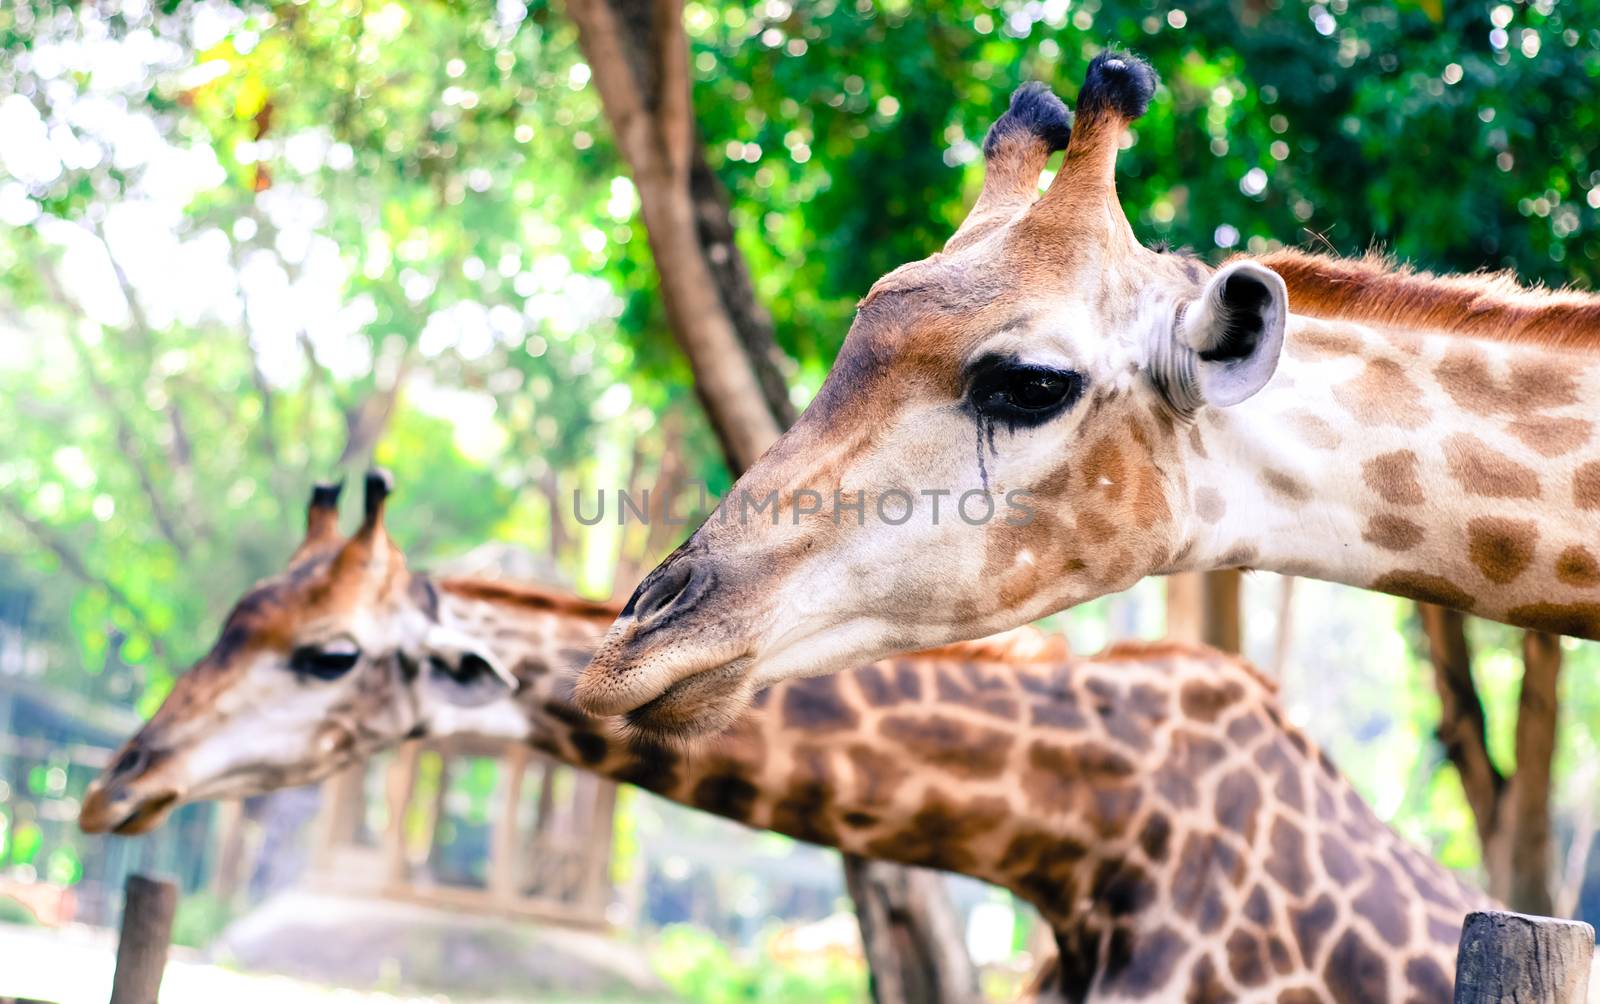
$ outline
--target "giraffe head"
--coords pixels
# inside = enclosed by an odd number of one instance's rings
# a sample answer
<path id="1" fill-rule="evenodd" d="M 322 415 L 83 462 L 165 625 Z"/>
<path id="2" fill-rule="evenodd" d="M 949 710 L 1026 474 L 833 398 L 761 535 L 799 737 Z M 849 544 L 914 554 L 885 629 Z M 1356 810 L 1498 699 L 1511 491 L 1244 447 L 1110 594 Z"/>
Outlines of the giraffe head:
<path id="1" fill-rule="evenodd" d="M 593 713 L 626 713 L 642 729 L 698 733 L 730 722 L 756 689 L 788 676 L 834 671 L 890 653 L 981 636 L 1117 590 L 1178 564 L 1190 506 L 1177 433 L 1200 412 L 1239 404 L 1275 373 L 1287 312 L 1284 283 L 1254 261 L 1235 261 L 1214 272 L 1190 257 L 1147 250 L 1135 238 L 1114 191 L 1115 157 L 1128 124 L 1143 113 L 1157 82 L 1149 66 L 1126 54 L 1103 53 L 1090 63 L 1070 129 L 1064 104 L 1040 84 L 1021 87 L 985 141 L 985 185 L 971 213 L 941 252 L 885 275 L 867 294 L 827 381 L 803 417 L 744 475 L 705 524 L 642 583 L 579 683 L 578 702 Z M 1064 161 L 1042 198 L 1033 199 L 1048 156 L 1065 145 Z"/>
<path id="2" fill-rule="evenodd" d="M 337 529 L 338 486 L 317 486 L 309 504 L 306 536 L 283 573 L 257 584 L 233 607 L 212 650 L 179 679 L 155 715 L 123 748 L 90 788 L 80 813 L 80 826 L 89 832 L 143 833 L 159 825 L 176 805 L 193 800 L 240 796 L 321 778 L 406 736 L 448 708 L 473 707 L 505 695 L 510 678 L 471 638 L 439 626 L 435 588 L 424 578 L 412 576 L 384 528 L 383 511 L 390 487 L 386 474 L 367 475 L 364 520 L 355 534 L 345 539 Z"/>

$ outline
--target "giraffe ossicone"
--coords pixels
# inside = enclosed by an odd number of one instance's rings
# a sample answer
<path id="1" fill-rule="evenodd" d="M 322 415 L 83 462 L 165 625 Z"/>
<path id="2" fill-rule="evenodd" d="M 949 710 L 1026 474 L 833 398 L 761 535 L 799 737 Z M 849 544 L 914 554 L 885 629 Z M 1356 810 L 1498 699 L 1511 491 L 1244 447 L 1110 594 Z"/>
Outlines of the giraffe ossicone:
<path id="1" fill-rule="evenodd" d="M 830 375 L 803 416 L 736 484 L 711 518 L 643 582 L 578 684 L 577 701 L 594 714 L 626 714 L 638 728 L 679 734 L 714 731 L 771 682 L 1000 631 L 1125 588 L 1146 575 L 1241 566 L 1329 580 L 1450 606 L 1527 628 L 1600 639 L 1600 296 L 1526 289 L 1500 275 L 1434 277 L 1376 259 L 1338 260 L 1285 251 L 1209 265 L 1139 244 L 1115 195 L 1115 162 L 1128 122 L 1145 108 L 1156 78 L 1131 55 L 1098 56 L 1086 74 L 1060 168 L 1041 198 L 1036 183 L 1062 137 L 1061 118 L 1038 85 L 1025 85 L 985 141 L 986 182 L 970 214 L 940 252 L 887 274 L 867 292 Z M 993 519 L 965 519 L 987 497 Z M 748 500 L 777 500 L 751 519 Z M 799 498 L 834 498 L 820 513 Z M 949 502 L 976 500 L 956 519 Z"/>
<path id="2" fill-rule="evenodd" d="M 476 579 L 435 579 L 410 571 L 397 548 L 374 561 L 370 543 L 381 530 L 381 505 L 358 534 L 361 560 L 344 560 L 328 499 L 313 502 L 308 539 L 283 574 L 257 585 L 234 607 L 213 650 L 178 681 L 154 717 L 124 748 L 86 796 L 80 821 L 88 831 L 147 832 L 183 801 L 248 795 L 321 778 L 405 739 L 463 734 L 525 742 L 557 759 L 751 825 L 872 857 L 963 872 L 1007 887 L 1040 909 L 1061 951 L 1046 989 L 1050 1000 L 1408 1001 L 1447 1004 L 1461 917 L 1488 902 L 1382 823 L 1279 708 L 1271 685 L 1241 661 L 1209 650 L 1170 645 L 1126 645 L 1093 658 L 1073 658 L 1059 641 L 1029 630 L 776 686 L 726 734 L 691 751 L 638 745 L 570 703 L 570 680 L 618 610 L 542 589 Z M 516 676 L 512 689 L 489 668 L 492 659 Z"/>

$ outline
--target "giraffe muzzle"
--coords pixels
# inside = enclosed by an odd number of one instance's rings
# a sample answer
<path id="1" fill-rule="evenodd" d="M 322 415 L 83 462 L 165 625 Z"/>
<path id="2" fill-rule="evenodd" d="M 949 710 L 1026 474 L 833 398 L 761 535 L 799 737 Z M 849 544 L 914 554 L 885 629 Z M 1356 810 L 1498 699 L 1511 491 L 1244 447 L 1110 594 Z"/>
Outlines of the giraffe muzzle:
<path id="1" fill-rule="evenodd" d="M 131 744 L 91 785 L 80 809 L 79 824 L 83 832 L 94 834 L 110 832 L 120 835 L 134 835 L 147 832 L 159 825 L 182 800 L 182 792 L 160 777 L 160 768 L 166 758 L 137 744 Z"/>

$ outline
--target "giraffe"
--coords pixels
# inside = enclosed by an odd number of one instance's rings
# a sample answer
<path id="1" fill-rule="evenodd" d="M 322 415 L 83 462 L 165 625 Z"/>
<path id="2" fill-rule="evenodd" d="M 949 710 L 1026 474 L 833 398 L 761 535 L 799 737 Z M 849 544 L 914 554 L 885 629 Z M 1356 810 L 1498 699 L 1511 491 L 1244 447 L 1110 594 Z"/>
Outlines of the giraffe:
<path id="1" fill-rule="evenodd" d="M 739 481 L 705 523 L 641 583 L 578 685 L 579 706 L 668 732 L 705 732 L 733 719 L 759 688 L 794 675 L 828 672 L 883 656 L 984 635 L 1126 588 L 1148 574 L 1245 567 L 1329 580 L 1449 606 L 1525 627 L 1594 639 L 1600 628 L 1600 296 L 1520 288 L 1506 275 L 1437 277 L 1376 259 L 1338 260 L 1291 251 L 1229 260 L 1214 270 L 1192 256 L 1142 247 L 1114 192 L 1117 145 L 1157 86 L 1148 65 L 1111 51 L 1090 62 L 1069 130 L 1066 106 L 1041 84 L 1024 85 L 987 136 L 985 185 L 969 216 L 938 254 L 891 271 L 868 291 L 830 374 L 804 416 Z M 1033 197 L 1048 156 L 1064 145 L 1064 160 L 1042 198 Z"/>
<path id="2" fill-rule="evenodd" d="M 322 777 L 405 739 L 465 732 L 527 743 L 555 758 L 755 827 L 873 857 L 962 872 L 1004 886 L 1036 906 L 1055 934 L 1060 956 L 1042 989 L 1051 999 L 1075 1001 L 1449 1002 L 1461 918 L 1488 901 L 1382 823 L 1330 762 L 1282 713 L 1271 684 L 1240 660 L 1212 650 L 1167 644 L 1123 644 L 1093 658 L 1072 658 L 1061 641 L 1030 629 L 772 687 L 728 733 L 689 749 L 638 742 L 570 702 L 572 674 L 594 648 L 618 609 L 546 590 L 480 579 L 438 579 L 412 572 L 378 526 L 381 498 L 348 544 L 332 533 L 332 493 L 314 494 L 307 538 L 285 573 L 256 586 L 234 607 L 213 650 L 179 680 L 159 710 L 89 790 L 79 822 L 89 832 L 145 833 L 185 800 L 239 796 Z"/>

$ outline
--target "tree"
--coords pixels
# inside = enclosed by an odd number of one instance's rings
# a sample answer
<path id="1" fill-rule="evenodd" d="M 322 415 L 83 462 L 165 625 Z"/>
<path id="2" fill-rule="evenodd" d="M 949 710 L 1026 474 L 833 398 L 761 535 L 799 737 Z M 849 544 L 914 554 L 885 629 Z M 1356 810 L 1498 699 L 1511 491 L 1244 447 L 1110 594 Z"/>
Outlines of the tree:
<path id="1" fill-rule="evenodd" d="M 1418 604 L 1441 704 L 1438 736 L 1459 777 L 1475 821 L 1492 894 L 1518 912 L 1549 916 L 1554 910 L 1554 870 L 1550 813 L 1552 768 L 1558 725 L 1557 683 L 1562 663 L 1560 638 L 1543 632 L 1522 632 L 1523 675 L 1515 720 L 1515 768 L 1508 776 L 1490 758 L 1486 713 L 1472 675 L 1472 650 L 1466 634 L 1466 614 L 1428 604 Z"/>
<path id="2" fill-rule="evenodd" d="M 569 0 L 569 8 L 615 135 L 639 189 L 643 214 L 673 332 L 694 370 L 697 393 L 718 436 L 729 467 L 736 474 L 755 461 L 793 418 L 764 314 L 757 305 L 715 182 L 701 159 L 691 104 L 682 8 L 680 0 L 663 0 L 647 5 L 615 0 Z M 937 874 L 846 854 L 843 858 L 848 890 L 854 899 L 871 972 L 873 996 L 881 1004 L 918 1001 L 959 1002 L 978 998 L 977 976 L 966 958 L 953 908 Z"/>

